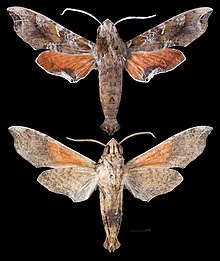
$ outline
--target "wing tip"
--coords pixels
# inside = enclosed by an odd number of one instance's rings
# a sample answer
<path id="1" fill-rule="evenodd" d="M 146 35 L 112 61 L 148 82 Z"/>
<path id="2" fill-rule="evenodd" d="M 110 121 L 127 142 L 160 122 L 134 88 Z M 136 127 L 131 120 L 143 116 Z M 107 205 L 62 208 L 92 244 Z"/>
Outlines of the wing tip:
<path id="1" fill-rule="evenodd" d="M 188 129 L 188 130 L 192 129 L 193 131 L 193 129 L 203 131 L 212 131 L 213 129 L 213 127 L 206 125 L 197 125 L 199 126 L 195 126 Z"/>
<path id="2" fill-rule="evenodd" d="M 201 125 L 202 126 L 198 126 L 190 128 L 190 129 L 194 129 L 199 131 L 209 133 L 207 134 L 211 133 L 212 129 L 213 131 L 213 127 L 209 126 Z"/>
<path id="3" fill-rule="evenodd" d="M 26 132 L 39 132 L 37 131 L 36 131 L 33 129 L 26 127 L 22 126 L 18 126 L 14 125 L 15 126 L 10 126 L 8 129 L 8 130 L 13 137 L 15 138 L 19 136 L 22 136 L 26 134 Z"/>
<path id="4" fill-rule="evenodd" d="M 23 131 L 26 129 L 29 129 L 27 127 L 14 125 L 15 126 L 11 126 L 8 128 L 9 132 Z"/>
<path id="5" fill-rule="evenodd" d="M 6 11 L 10 12 L 14 12 L 12 13 L 17 12 L 21 11 L 21 9 L 25 9 L 25 8 L 18 6 L 10 6 L 12 7 L 8 7 L 6 10 Z"/>
<path id="6" fill-rule="evenodd" d="M 201 8 L 196 8 L 197 12 L 199 11 L 199 13 L 209 13 L 213 12 L 213 8 L 209 7 L 199 7 Z"/>
<path id="7" fill-rule="evenodd" d="M 14 135 L 12 134 L 16 133 L 17 130 L 20 129 L 19 126 L 10 126 L 8 129 L 11 134 Z"/>

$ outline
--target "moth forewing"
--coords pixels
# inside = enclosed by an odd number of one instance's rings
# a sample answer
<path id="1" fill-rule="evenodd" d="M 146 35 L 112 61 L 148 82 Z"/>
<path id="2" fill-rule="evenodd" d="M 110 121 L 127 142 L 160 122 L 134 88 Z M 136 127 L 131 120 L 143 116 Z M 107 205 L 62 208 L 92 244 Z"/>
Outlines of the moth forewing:
<path id="1" fill-rule="evenodd" d="M 129 51 L 141 51 L 150 52 L 152 51 L 175 46 L 181 46 L 186 47 L 201 36 L 207 30 L 209 17 L 213 11 L 213 9 L 209 7 L 202 7 L 186 11 L 173 17 L 143 33 L 126 42 L 126 45 Z"/>
<path id="2" fill-rule="evenodd" d="M 55 168 L 72 166 L 91 167 L 95 167 L 95 162 L 80 153 L 73 150 L 61 143 L 57 141 L 45 134 L 30 128 L 25 127 L 21 126 L 9 126 L 9 131 L 12 135 L 14 139 L 14 145 L 17 152 L 19 154 L 26 160 L 36 167 L 50 167 Z"/>
<path id="3" fill-rule="evenodd" d="M 36 50 L 43 49 L 47 49 L 60 52 L 69 53 L 73 54 L 74 53 L 91 52 L 95 45 L 94 43 L 77 34 L 66 28 L 49 18 L 37 12 L 27 8 L 15 6 L 13 7 L 8 7 L 7 10 L 11 16 L 14 22 L 14 29 L 17 34 L 23 41 L 27 42 L 30 46 Z"/>
<path id="4" fill-rule="evenodd" d="M 129 168 L 146 167 L 164 167 L 171 168 L 169 167 L 185 168 L 190 162 L 194 160 L 202 153 L 205 148 L 206 144 L 206 140 L 213 128 L 209 126 L 197 126 L 183 131 L 176 134 L 147 151 L 127 162 L 126 166 Z"/>

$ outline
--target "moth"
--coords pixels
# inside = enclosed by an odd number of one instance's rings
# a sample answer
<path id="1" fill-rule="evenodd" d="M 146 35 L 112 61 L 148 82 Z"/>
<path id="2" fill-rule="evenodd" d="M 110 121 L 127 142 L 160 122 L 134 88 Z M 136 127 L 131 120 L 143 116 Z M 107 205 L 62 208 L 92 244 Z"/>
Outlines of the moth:
<path id="1" fill-rule="evenodd" d="M 99 188 L 101 214 L 106 236 L 104 246 L 109 252 L 113 252 L 120 247 L 118 236 L 122 219 L 123 189 L 126 188 L 131 192 L 134 197 L 147 202 L 156 196 L 170 192 L 178 185 L 182 182 L 183 178 L 179 172 L 172 168 L 185 168 L 189 163 L 197 158 L 203 151 L 206 145 L 206 140 L 213 127 L 205 126 L 199 126 L 187 129 L 167 139 L 158 145 L 125 163 L 123 156 L 123 150 L 121 143 L 130 137 L 141 133 L 131 135 L 119 142 L 112 138 L 106 145 L 98 141 L 96 141 L 104 146 L 104 150 L 98 163 L 42 133 L 30 128 L 19 126 L 13 126 L 8 128 L 14 139 L 14 145 L 18 154 L 37 168 L 44 167 L 49 167 L 50 169 L 42 172 L 37 179 L 38 182 L 52 192 L 68 196 L 74 202 L 80 202 L 88 199 L 96 188 Z M 83 140 L 86 141 L 95 141 L 93 140 Z"/>
<path id="2" fill-rule="evenodd" d="M 43 69 L 50 74 L 63 77 L 71 83 L 75 83 L 84 78 L 94 69 L 98 69 L 99 85 L 99 95 L 102 108 L 105 119 L 101 127 L 111 135 L 120 128 L 117 118 L 122 92 L 122 76 L 124 68 L 128 72 L 133 79 L 142 82 L 148 82 L 154 75 L 167 72 L 172 70 L 182 63 L 185 59 L 184 54 L 180 51 L 170 47 L 181 46 L 187 46 L 199 37 L 206 31 L 208 24 L 208 19 L 213 10 L 207 7 L 196 8 L 182 13 L 135 37 L 127 42 L 123 42 L 118 33 L 116 27 L 117 23 L 128 19 L 137 18 L 147 18 L 145 17 L 129 17 L 121 19 L 115 24 L 108 19 L 101 23 L 97 18 L 86 12 L 81 10 L 68 8 L 64 10 L 78 11 L 91 16 L 101 24 L 97 30 L 96 44 L 69 30 L 45 16 L 32 10 L 21 7 L 9 7 L 7 10 L 13 19 L 14 23 L 14 29 L 18 36 L 35 50 L 46 49 L 37 57 L 36 62 Z"/>

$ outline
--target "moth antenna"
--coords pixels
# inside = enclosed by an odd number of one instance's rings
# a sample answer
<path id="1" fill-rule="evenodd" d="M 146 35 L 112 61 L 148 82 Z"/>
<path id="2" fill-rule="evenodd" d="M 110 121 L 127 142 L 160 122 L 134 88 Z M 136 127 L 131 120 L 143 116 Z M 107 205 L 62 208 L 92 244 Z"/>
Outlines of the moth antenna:
<path id="1" fill-rule="evenodd" d="M 137 133 L 136 133 L 129 135 L 120 141 L 119 144 L 120 144 L 126 140 L 134 136 L 141 135 L 149 134 L 155 138 L 157 137 L 151 132 L 139 132 Z"/>
<path id="2" fill-rule="evenodd" d="M 87 15 L 91 17 L 95 20 L 100 24 L 102 23 L 96 18 L 96 17 L 89 13 L 85 11 L 78 9 L 71 8 L 67 8 L 60 14 L 62 15 L 67 11 L 72 11 L 82 13 Z"/>
<path id="3" fill-rule="evenodd" d="M 153 15 L 145 17 L 139 16 L 129 16 L 121 19 L 116 22 L 115 25 L 119 23 L 120 22 L 131 19 L 146 19 L 151 18 L 156 16 L 157 15 Z"/>
<path id="4" fill-rule="evenodd" d="M 103 143 L 97 140 L 91 139 L 74 139 L 67 137 L 66 136 L 67 139 L 72 141 L 79 142 L 92 142 L 97 143 L 105 147 L 106 145 Z"/>

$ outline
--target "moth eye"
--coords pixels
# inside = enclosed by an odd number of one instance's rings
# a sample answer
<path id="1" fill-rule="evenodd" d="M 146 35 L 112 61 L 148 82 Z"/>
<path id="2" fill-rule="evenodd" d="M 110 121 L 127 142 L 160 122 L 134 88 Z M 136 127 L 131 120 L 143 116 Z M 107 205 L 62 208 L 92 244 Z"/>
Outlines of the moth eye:
<path id="1" fill-rule="evenodd" d="M 120 154 L 123 154 L 123 147 L 121 145 L 117 144 L 117 148 Z"/>
<path id="2" fill-rule="evenodd" d="M 109 154 L 110 152 L 110 146 L 108 144 L 104 149 L 103 155 L 104 154 Z"/>

